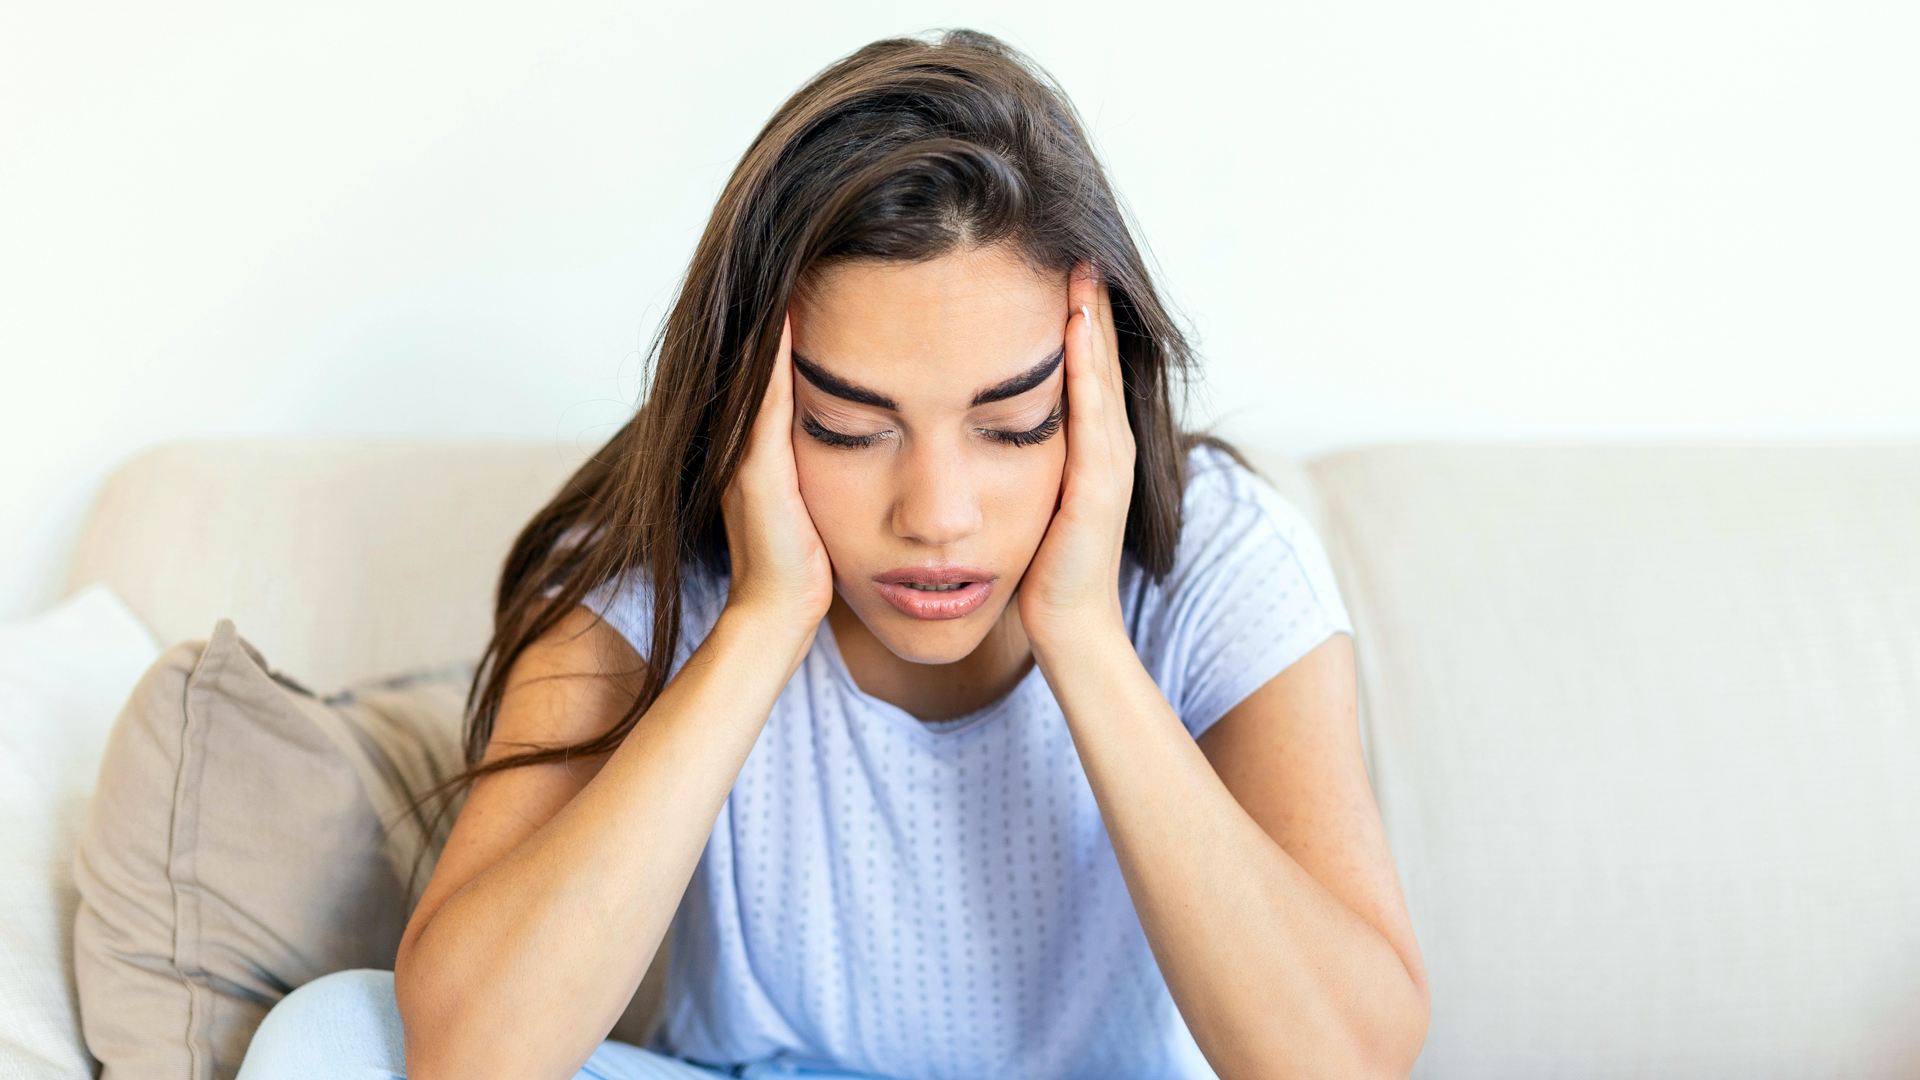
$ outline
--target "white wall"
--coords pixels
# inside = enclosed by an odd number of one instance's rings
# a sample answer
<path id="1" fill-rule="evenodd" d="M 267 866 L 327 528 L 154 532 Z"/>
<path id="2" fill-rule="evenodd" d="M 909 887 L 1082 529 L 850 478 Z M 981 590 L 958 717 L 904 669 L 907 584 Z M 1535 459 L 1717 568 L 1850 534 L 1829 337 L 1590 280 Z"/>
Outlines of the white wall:
<path id="1" fill-rule="evenodd" d="M 602 438 L 636 398 L 640 355 L 720 183 L 766 114 L 815 69 L 874 36 L 967 24 L 1003 35 L 1049 65 L 1078 100 L 1210 362 L 1200 410 L 1246 440 L 1300 453 L 1387 438 L 1920 438 L 1920 9 L 1911 3 L 1465 1 L 1442 5 L 972 2 L 784 4 L 133 3 L 8 4 L 0 35 L 0 618 L 53 600 L 81 517 L 105 472 L 132 452 L 162 440 L 243 433 Z"/>

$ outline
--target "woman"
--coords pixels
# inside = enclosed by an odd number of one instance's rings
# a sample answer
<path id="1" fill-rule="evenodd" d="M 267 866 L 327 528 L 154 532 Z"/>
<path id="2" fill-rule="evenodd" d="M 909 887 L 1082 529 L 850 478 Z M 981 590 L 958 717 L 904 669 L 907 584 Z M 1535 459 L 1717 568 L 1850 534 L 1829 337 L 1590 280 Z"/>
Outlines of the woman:
<path id="1" fill-rule="evenodd" d="M 636 416 L 526 529 L 508 560 L 468 738 L 474 784 L 402 942 L 394 975 L 332 975 L 292 994 L 263 1024 L 242 1076 L 682 1077 L 808 1073 L 897 1077 L 1230 1077 L 1406 1075 L 1428 1018 L 1424 975 L 1361 761 L 1349 629 L 1323 553 L 1301 517 L 1219 446 L 1177 434 L 1171 396 L 1188 359 L 1073 111 L 1051 81 L 993 38 L 961 32 L 871 45 L 822 73 L 781 108 L 748 151 L 720 199 L 660 340 L 651 394 Z M 665 1024 L 649 1050 L 603 1041 L 672 926 Z"/>

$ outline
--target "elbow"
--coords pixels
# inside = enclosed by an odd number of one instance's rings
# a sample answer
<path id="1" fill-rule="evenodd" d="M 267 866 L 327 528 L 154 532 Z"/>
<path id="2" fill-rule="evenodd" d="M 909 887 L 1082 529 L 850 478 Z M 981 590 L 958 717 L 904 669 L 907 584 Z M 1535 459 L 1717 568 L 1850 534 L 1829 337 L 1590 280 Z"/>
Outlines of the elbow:
<path id="1" fill-rule="evenodd" d="M 1345 1027 L 1348 1033 L 1349 1069 L 1344 1075 L 1364 1076 L 1381 1080 L 1403 1080 L 1410 1075 L 1424 1047 L 1431 1018 L 1431 997 L 1424 967 L 1416 954 L 1410 957 L 1399 956 L 1380 975 L 1376 990 L 1348 999 L 1361 1007 L 1349 1013 Z"/>
<path id="2" fill-rule="evenodd" d="M 1411 1073 L 1425 1043 L 1430 1021 L 1430 996 L 1423 980 L 1410 977 L 1402 992 L 1391 996 L 1391 1003 L 1373 1012 L 1352 1026 L 1349 1047 L 1351 1070 L 1344 1074 L 1387 1080 L 1405 1080 Z"/>
<path id="3" fill-rule="evenodd" d="M 1410 1075 L 1425 1043 L 1429 1016 L 1423 993 L 1417 1004 L 1394 1010 L 1388 1015 L 1376 1016 L 1328 1039 L 1324 1056 L 1313 1062 L 1295 1060 L 1288 1067 L 1258 1074 L 1262 1076 L 1308 1077 L 1339 1076 L 1362 1078 L 1366 1080 L 1406 1080 Z"/>
<path id="4" fill-rule="evenodd" d="M 423 963 L 418 946 L 419 934 L 411 933 L 403 940 L 395 962 L 395 997 L 404 1037 L 407 1080 L 435 1080 L 462 1075 L 464 1063 L 455 1059 L 460 1040 L 455 1034 L 462 1026 L 462 1018 L 456 1010 L 460 995 L 451 992 L 436 975 L 434 963 Z"/>
<path id="5" fill-rule="evenodd" d="M 405 1080 L 466 1080 L 478 1076 L 505 1076 L 561 1080 L 575 1076 L 591 1051 L 591 1045 L 569 1064 L 560 1039 L 552 1038 L 554 1013 L 474 989 L 498 985 L 502 980 L 473 968 L 470 955 L 421 950 L 415 940 L 403 945 L 396 958 L 394 991 L 404 1042 Z M 511 1015 L 513 1022 L 502 1022 L 503 1015 Z"/>
<path id="6" fill-rule="evenodd" d="M 1341 1075 L 1362 1076 L 1379 1080 L 1403 1080 L 1410 1075 L 1425 1043 L 1430 1021 L 1430 996 L 1425 980 L 1419 973 L 1408 972 L 1404 982 L 1397 983 L 1393 992 L 1371 996 L 1376 1006 L 1352 1018 L 1346 1026 L 1347 1069 Z"/>
<path id="7" fill-rule="evenodd" d="M 1304 1025 L 1281 1030 L 1267 1027 L 1268 1038 L 1260 1039 L 1258 1049 L 1242 1042 L 1240 1053 L 1230 1053 L 1212 1064 L 1221 1080 L 1297 1080 L 1333 1076 L 1378 1080 L 1404 1080 L 1410 1075 L 1426 1041 L 1430 1017 L 1429 995 L 1423 982 L 1411 979 L 1393 991 L 1365 995 L 1365 1007 L 1330 1007 Z"/>
<path id="8" fill-rule="evenodd" d="M 1409 1000 L 1396 1010 L 1393 1018 L 1379 1034 L 1373 1066 L 1368 1075 L 1394 1080 L 1404 1080 L 1410 1075 L 1426 1041 L 1430 1020 L 1430 998 L 1424 982 L 1412 986 Z"/>
<path id="9" fill-rule="evenodd" d="M 463 1076 L 484 1075 L 490 1070 L 472 1058 L 477 1050 L 485 1056 L 484 1041 L 461 1037 L 462 1019 L 445 1007 L 447 1002 L 430 993 L 417 993 L 411 997 L 397 994 L 403 1031 L 406 1080 L 452 1080 Z M 503 1064 L 497 1059 L 490 1059 L 486 1065 Z M 495 1075 L 513 1075 L 509 1071 Z"/>

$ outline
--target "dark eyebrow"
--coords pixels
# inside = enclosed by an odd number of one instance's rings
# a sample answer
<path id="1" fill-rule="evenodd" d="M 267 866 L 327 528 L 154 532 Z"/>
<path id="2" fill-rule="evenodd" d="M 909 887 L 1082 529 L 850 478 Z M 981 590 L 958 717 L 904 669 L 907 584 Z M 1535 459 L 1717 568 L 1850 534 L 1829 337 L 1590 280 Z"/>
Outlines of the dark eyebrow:
<path id="1" fill-rule="evenodd" d="M 977 393 L 972 400 L 971 406 L 978 406 L 1010 399 L 1035 388 L 1048 379 L 1063 361 L 1064 351 L 1063 347 L 1026 371 Z"/>
<path id="2" fill-rule="evenodd" d="M 841 399 L 898 412 L 900 408 L 893 399 L 877 392 L 848 382 L 824 370 L 794 351 L 791 356 L 795 368 L 810 383 L 823 392 Z M 1048 379 L 1063 362 L 1064 352 L 1064 347 L 1024 372 L 978 392 L 971 401 L 970 408 L 1013 398 L 1035 388 Z"/>
<path id="3" fill-rule="evenodd" d="M 845 381 L 827 372 L 806 359 L 797 352 L 792 352 L 791 357 L 795 368 L 815 387 L 825 393 L 846 400 L 898 412 L 899 408 L 894 400 L 877 392 Z"/>

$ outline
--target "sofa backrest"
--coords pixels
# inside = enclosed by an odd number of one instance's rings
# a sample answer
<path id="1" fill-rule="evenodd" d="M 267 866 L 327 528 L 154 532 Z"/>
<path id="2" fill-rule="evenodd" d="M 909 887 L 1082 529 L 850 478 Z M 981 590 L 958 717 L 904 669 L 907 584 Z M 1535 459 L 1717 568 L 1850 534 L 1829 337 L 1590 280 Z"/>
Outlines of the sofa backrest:
<path id="1" fill-rule="evenodd" d="M 1369 763 L 1430 971 L 1435 1014 L 1420 1077 L 1913 1075 L 1920 1055 L 1920 447 L 1766 449 L 1397 447 L 1348 452 L 1301 466 L 1256 454 L 1254 463 L 1323 530 L 1355 622 Z M 156 451 L 126 466 L 106 486 L 75 559 L 72 586 L 107 581 L 166 642 L 205 636 L 224 615 L 287 671 L 323 690 L 360 677 L 474 657 L 486 640 L 494 581 L 510 539 L 580 459 L 559 446 L 269 442 L 196 444 Z"/>
<path id="2" fill-rule="evenodd" d="M 424 443 L 339 441 L 236 440 L 175 445 L 151 451 L 126 464 L 108 480 L 83 531 L 69 577 L 69 592 L 97 581 L 108 583 L 166 644 L 208 637 L 218 619 L 228 618 L 279 667 L 323 694 L 356 679 L 477 658 L 490 633 L 494 590 L 508 548 L 523 525 L 583 459 L 577 448 L 549 443 Z"/>
<path id="3" fill-rule="evenodd" d="M 105 582 L 145 621 L 163 645 L 208 637 L 218 619 L 227 618 L 277 666 L 321 693 L 357 680 L 477 658 L 491 631 L 492 604 L 502 563 L 516 534 L 584 459 L 581 448 L 561 443 L 320 441 L 261 439 L 184 443 L 153 449 L 126 463 L 109 478 L 89 515 L 69 573 L 67 593 Z M 1255 452 L 1253 464 L 1312 517 L 1311 481 L 1295 462 Z"/>
<path id="4" fill-rule="evenodd" d="M 1430 973 L 1434 1021 L 1418 1073 L 1430 1077 L 1912 1076 L 1920 1072 L 1920 448 L 1408 448 L 1343 453 L 1311 465 L 1360 650 L 1363 702 L 1375 784 Z"/>

